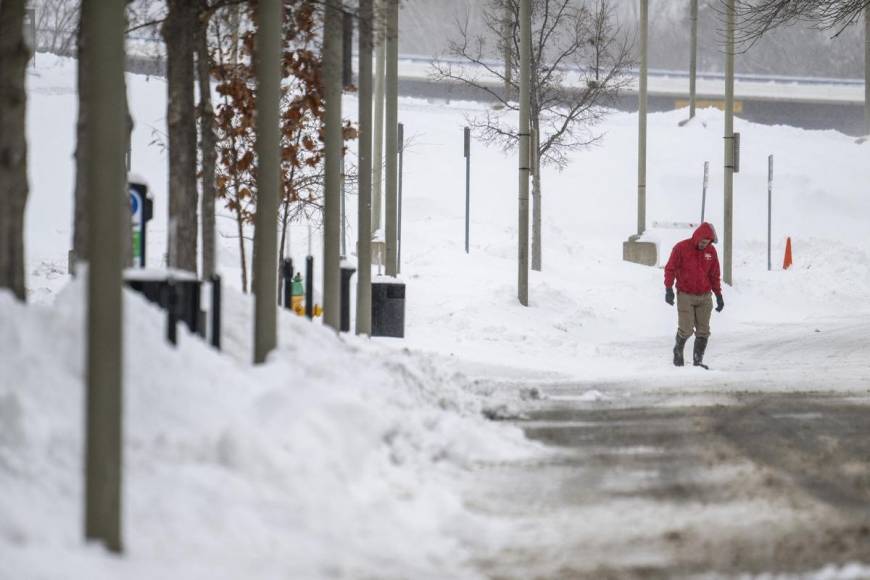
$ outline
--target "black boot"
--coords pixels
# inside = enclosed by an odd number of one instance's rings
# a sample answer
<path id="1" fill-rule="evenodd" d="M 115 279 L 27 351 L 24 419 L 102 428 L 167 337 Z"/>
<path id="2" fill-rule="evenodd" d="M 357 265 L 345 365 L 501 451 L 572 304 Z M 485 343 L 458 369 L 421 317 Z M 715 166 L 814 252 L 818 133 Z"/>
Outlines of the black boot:
<path id="1" fill-rule="evenodd" d="M 673 351 L 674 358 L 673 362 L 675 366 L 684 366 L 684 347 L 687 341 L 687 337 L 681 337 L 677 332 L 675 345 Z"/>
<path id="2" fill-rule="evenodd" d="M 694 366 L 699 366 L 707 368 L 703 363 L 703 359 L 704 355 L 707 345 L 708 341 L 708 337 L 698 337 L 696 336 L 694 344 L 693 361 Z"/>

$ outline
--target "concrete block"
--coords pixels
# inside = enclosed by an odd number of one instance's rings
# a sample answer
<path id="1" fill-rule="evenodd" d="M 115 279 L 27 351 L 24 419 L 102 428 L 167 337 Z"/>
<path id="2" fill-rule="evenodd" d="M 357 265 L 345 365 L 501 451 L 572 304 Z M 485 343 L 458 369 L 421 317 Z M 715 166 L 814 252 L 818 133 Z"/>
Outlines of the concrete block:
<path id="1" fill-rule="evenodd" d="M 623 260 L 649 266 L 656 266 L 658 261 L 657 250 L 657 245 L 653 242 L 643 242 L 629 239 L 623 243 Z"/>

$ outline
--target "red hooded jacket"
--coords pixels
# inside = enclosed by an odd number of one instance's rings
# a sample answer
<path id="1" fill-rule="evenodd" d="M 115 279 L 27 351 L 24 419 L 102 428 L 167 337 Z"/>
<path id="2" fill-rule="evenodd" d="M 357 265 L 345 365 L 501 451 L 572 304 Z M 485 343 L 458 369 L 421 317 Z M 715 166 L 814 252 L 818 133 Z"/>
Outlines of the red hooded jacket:
<path id="1" fill-rule="evenodd" d="M 691 238 L 678 242 L 674 247 L 665 269 L 665 276 L 664 283 L 667 288 L 673 287 L 675 278 L 678 291 L 693 294 L 703 294 L 710 291 L 717 295 L 721 294 L 720 267 L 717 253 L 713 243 L 717 241 L 716 233 L 712 225 L 705 222 L 696 229 Z M 708 239 L 712 241 L 702 251 L 697 247 L 701 239 Z"/>

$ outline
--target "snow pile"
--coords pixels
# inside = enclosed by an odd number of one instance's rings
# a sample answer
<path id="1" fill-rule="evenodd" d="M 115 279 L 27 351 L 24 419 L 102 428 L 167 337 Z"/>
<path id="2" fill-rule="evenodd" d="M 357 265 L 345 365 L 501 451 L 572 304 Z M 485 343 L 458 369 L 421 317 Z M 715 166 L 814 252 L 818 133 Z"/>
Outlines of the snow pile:
<path id="1" fill-rule="evenodd" d="M 73 283 L 50 306 L 20 306 L 6 293 L 0 294 L 0 486 L 0 557 L 4 578 L 56 578 L 59 570 L 73 578 L 245 578 L 389 577 L 396 573 L 417 577 L 464 577 L 469 544 L 496 532 L 494 524 L 467 511 L 454 484 L 475 461 L 524 457 L 540 453 L 517 429 L 485 421 L 480 398 L 469 393 L 459 377 L 441 374 L 428 358 L 387 350 L 355 338 L 343 337 L 282 312 L 281 345 L 264 366 L 248 365 L 251 300 L 231 292 L 228 297 L 226 352 L 221 355 L 183 331 L 177 350 L 163 342 L 164 318 L 158 310 L 133 293 L 125 295 L 124 488 L 125 557 L 120 560 L 82 542 L 84 391 L 83 284 Z"/>

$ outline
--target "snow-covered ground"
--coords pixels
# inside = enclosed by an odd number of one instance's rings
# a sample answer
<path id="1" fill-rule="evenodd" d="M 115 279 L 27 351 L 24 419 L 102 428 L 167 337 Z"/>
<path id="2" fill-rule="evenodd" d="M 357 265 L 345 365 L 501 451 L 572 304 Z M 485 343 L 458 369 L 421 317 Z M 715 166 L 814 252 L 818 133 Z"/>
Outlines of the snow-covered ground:
<path id="1" fill-rule="evenodd" d="M 558 371 L 583 380 L 654 380 L 671 386 L 751 381 L 756 388 L 769 372 L 768 387 L 795 388 L 778 374 L 810 366 L 820 372 L 797 377 L 813 385 L 822 377 L 866 388 L 866 349 L 855 331 L 855 345 L 835 344 L 831 334 L 869 321 L 870 258 L 865 239 L 870 227 L 870 199 L 866 194 L 870 176 L 870 149 L 841 134 L 736 122 L 743 148 L 740 174 L 735 175 L 733 287 L 724 289 L 725 311 L 714 313 L 708 359 L 720 372 L 700 376 L 664 365 L 675 328 L 675 311 L 663 302 L 663 270 L 622 262 L 622 242 L 636 230 L 636 115 L 614 113 L 603 127 L 602 145 L 574 155 L 566 171 L 543 170 L 543 273 L 531 272 L 530 309 L 516 303 L 516 160 L 475 144 L 472 156 L 471 252 L 466 257 L 463 246 L 464 176 L 461 143 L 463 116 L 482 112 L 472 105 L 435 108 L 423 102 L 404 102 L 400 113 L 412 140 L 405 158 L 406 221 L 404 225 L 403 271 L 409 284 L 409 344 L 491 364 L 506 364 L 539 372 Z M 705 216 L 723 233 L 722 114 L 709 108 L 687 127 L 678 128 L 685 110 L 650 116 L 647 222 L 699 222 L 704 161 L 712 164 Z M 773 271 L 767 272 L 767 159 L 774 154 L 773 217 Z M 665 262 L 673 242 L 688 236 L 688 231 L 649 228 L 646 238 L 660 241 L 660 262 Z M 786 272 L 781 267 L 786 237 L 792 237 L 795 265 Z M 780 346 L 762 357 L 755 346 L 767 343 Z M 842 357 L 856 357 L 857 368 L 839 363 Z M 820 345 L 832 355 L 822 357 Z"/>
<path id="2" fill-rule="evenodd" d="M 653 391 L 788 390 L 867 390 L 870 386 L 870 259 L 865 238 L 870 230 L 870 144 L 858 145 L 844 134 L 737 123 L 743 146 L 742 168 L 735 180 L 734 287 L 725 289 L 726 310 L 714 314 L 708 360 L 715 370 L 675 369 L 668 363 L 677 313 L 665 304 L 661 270 L 622 262 L 622 243 L 636 228 L 636 115 L 613 113 L 604 124 L 601 145 L 573 154 L 565 172 L 544 168 L 544 272 L 531 274 L 529 309 L 516 304 L 516 158 L 474 143 L 472 154 L 471 252 L 464 254 L 464 163 L 461 138 L 466 116 L 482 115 L 482 105 L 401 100 L 400 119 L 406 127 L 402 264 L 408 295 L 406 341 L 341 337 L 282 312 L 279 348 L 264 367 L 250 367 L 250 298 L 228 291 L 224 355 L 184 334 L 177 351 L 163 344 L 161 314 L 132 293 L 125 298 L 126 330 L 124 559 L 82 543 L 83 287 L 67 283 L 66 260 L 71 234 L 76 67 L 68 60 L 44 57 L 29 79 L 30 200 L 27 217 L 28 307 L 0 298 L 0 578 L 170 578 L 473 577 L 467 565 L 476 549 L 486 551 L 512 530 L 466 506 L 461 493 L 475 464 L 544 454 L 512 427 L 483 420 L 483 411 L 512 404 L 518 389 L 549 381 L 577 384 L 577 397 L 596 398 Z M 697 222 L 700 216 L 703 162 L 712 162 L 706 214 L 722 234 L 722 115 L 706 109 L 688 127 L 678 128 L 685 110 L 649 116 L 648 222 Z M 160 266 L 166 227 L 165 82 L 128 75 L 129 100 L 135 120 L 132 167 L 152 185 L 156 214 L 149 230 L 150 266 Z M 775 155 L 773 272 L 766 271 L 767 155 Z M 239 287 L 237 240 L 221 237 L 219 263 L 228 284 Z M 290 250 L 299 265 L 307 252 L 307 227 L 294 227 Z M 664 254 L 686 231 L 650 229 Z M 793 238 L 795 266 L 786 272 L 780 268 L 786 235 Z M 347 96 L 346 114 L 355 118 L 356 98 Z M 222 232 L 233 233 L 232 221 L 219 217 Z"/>

